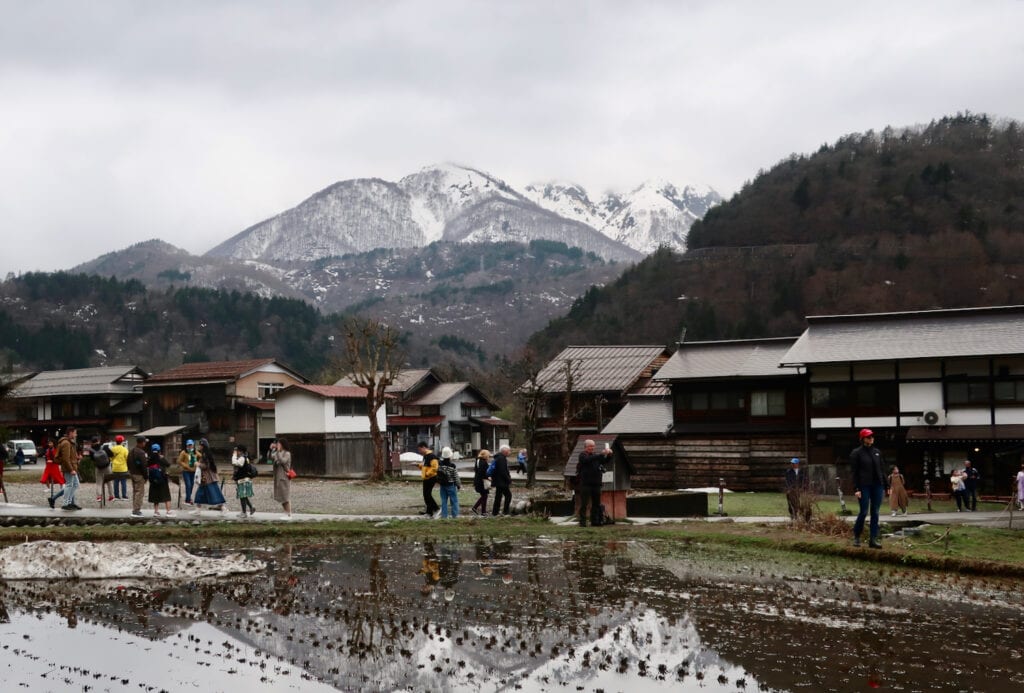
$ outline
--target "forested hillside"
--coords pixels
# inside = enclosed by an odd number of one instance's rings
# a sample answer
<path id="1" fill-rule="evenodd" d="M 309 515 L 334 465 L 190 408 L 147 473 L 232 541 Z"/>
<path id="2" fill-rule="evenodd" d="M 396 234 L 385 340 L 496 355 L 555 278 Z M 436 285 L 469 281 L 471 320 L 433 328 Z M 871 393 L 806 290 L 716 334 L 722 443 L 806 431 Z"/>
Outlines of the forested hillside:
<path id="1" fill-rule="evenodd" d="M 1019 122 L 994 123 L 986 116 L 966 114 L 942 119 L 924 127 L 847 136 L 809 156 L 792 156 L 759 175 L 731 199 L 714 209 L 692 227 L 685 256 L 663 251 L 649 257 L 607 287 L 593 290 L 577 301 L 570 313 L 533 337 L 530 345 L 546 355 L 569 343 L 672 343 L 685 327 L 687 341 L 793 335 L 802 331 L 804 315 L 912 310 L 1024 303 L 1024 133 Z"/>

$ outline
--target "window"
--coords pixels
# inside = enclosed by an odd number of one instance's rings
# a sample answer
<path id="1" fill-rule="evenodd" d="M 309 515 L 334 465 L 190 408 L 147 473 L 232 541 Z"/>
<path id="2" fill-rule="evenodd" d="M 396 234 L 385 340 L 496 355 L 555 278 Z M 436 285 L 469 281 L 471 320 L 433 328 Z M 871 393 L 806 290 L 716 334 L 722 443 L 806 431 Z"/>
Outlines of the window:
<path id="1" fill-rule="evenodd" d="M 739 391 L 716 391 L 714 392 L 679 392 L 676 397 L 676 404 L 678 409 L 693 411 L 720 411 L 741 410 L 745 408 L 745 397 Z"/>
<path id="2" fill-rule="evenodd" d="M 1002 381 L 994 383 L 994 394 L 996 402 L 1019 402 L 1024 403 L 1024 381 Z"/>
<path id="3" fill-rule="evenodd" d="M 348 398 L 335 398 L 335 417 L 341 417 L 368 416 L 368 411 L 367 403 L 365 399 Z"/>
<path id="4" fill-rule="evenodd" d="M 278 391 L 284 388 L 284 383 L 258 383 L 258 388 L 257 395 L 258 399 L 265 400 L 273 399 Z"/>
<path id="5" fill-rule="evenodd" d="M 988 381 L 959 381 L 946 383 L 946 402 L 953 405 L 960 404 L 977 404 L 988 403 L 990 399 L 989 394 Z"/>
<path id="6" fill-rule="evenodd" d="M 785 392 L 782 390 L 773 390 L 769 391 L 755 391 L 751 393 L 751 416 L 784 416 L 786 412 L 785 409 Z"/>

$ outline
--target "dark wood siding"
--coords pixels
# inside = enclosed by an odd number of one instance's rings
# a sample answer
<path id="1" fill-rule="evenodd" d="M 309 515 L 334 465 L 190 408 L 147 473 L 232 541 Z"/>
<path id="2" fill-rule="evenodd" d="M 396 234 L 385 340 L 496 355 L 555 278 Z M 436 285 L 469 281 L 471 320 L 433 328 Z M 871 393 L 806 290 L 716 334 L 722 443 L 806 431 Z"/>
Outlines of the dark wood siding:
<path id="1" fill-rule="evenodd" d="M 332 433 L 328 434 L 290 434 L 286 436 L 292 455 L 293 467 L 298 475 L 309 477 L 340 478 L 368 478 L 372 472 L 373 458 L 373 444 L 368 434 L 353 434 Z"/>

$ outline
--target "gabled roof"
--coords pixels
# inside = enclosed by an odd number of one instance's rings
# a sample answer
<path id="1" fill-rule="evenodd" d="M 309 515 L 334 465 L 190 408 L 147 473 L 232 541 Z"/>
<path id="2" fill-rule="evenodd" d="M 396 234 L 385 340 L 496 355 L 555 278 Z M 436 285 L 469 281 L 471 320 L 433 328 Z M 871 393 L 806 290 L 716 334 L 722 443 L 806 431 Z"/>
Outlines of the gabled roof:
<path id="1" fill-rule="evenodd" d="M 663 381 L 787 376 L 797 375 L 797 368 L 780 368 L 780 362 L 796 341 L 796 336 L 786 338 L 698 342 L 684 342 L 679 344 L 676 352 L 654 377 Z"/>
<path id="2" fill-rule="evenodd" d="M 148 380 L 146 384 L 163 384 L 197 382 L 230 382 L 270 365 L 274 365 L 298 379 L 305 381 L 304 377 L 272 358 L 242 360 L 188 363 L 154 375 Z"/>
<path id="3" fill-rule="evenodd" d="M 436 375 L 429 369 L 412 369 L 400 371 L 392 384 L 386 387 L 385 391 L 388 393 L 399 395 L 413 389 L 429 378 L 436 382 L 440 382 Z M 344 376 L 333 384 L 337 386 L 354 386 L 355 384 L 349 376 Z"/>
<path id="4" fill-rule="evenodd" d="M 460 394 L 467 391 L 472 393 L 480 403 L 494 410 L 499 408 L 487 398 L 474 386 L 467 382 L 455 382 L 453 383 L 440 383 L 426 390 L 414 398 L 407 400 L 402 404 L 413 406 L 440 406 L 449 402 Z"/>
<path id="5" fill-rule="evenodd" d="M 998 307 L 837 316 L 815 316 L 806 318 L 809 326 L 781 361 L 786 364 L 794 365 L 936 358 L 1024 355 L 1024 305 Z"/>
<path id="6" fill-rule="evenodd" d="M 14 388 L 9 396 L 15 398 L 26 398 L 56 396 L 102 394 L 130 394 L 141 391 L 137 389 L 142 384 L 148 374 L 137 366 L 123 365 L 93 368 L 48 371 L 40 372 Z"/>
<path id="7" fill-rule="evenodd" d="M 555 357 L 538 375 L 538 384 L 546 392 L 554 393 L 566 391 L 566 363 L 572 364 L 573 372 L 573 392 L 609 392 L 624 393 L 642 378 L 650 377 L 668 357 L 668 351 L 664 346 L 648 345 L 604 345 L 600 346 L 569 346 Z"/>
<path id="8" fill-rule="evenodd" d="M 323 398 L 365 399 L 366 395 L 366 391 L 363 387 L 353 386 L 321 385 L 295 384 L 282 389 L 276 396 L 278 400 L 283 395 L 298 391 L 308 392 Z"/>
<path id="9" fill-rule="evenodd" d="M 625 406 L 602 430 L 602 434 L 665 434 L 671 429 L 673 422 L 672 402 L 668 399 L 642 398 L 631 397 Z"/>

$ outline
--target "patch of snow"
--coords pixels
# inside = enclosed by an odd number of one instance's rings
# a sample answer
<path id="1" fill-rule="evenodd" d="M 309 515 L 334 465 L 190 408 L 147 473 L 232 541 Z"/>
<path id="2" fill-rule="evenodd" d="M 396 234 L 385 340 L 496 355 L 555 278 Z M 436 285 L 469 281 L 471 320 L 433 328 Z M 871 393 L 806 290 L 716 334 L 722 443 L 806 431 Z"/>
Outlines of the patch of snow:
<path id="1" fill-rule="evenodd" d="M 106 543 L 38 541 L 13 546 L 0 550 L 0 579 L 10 580 L 61 579 L 110 579 L 150 577 L 164 579 L 192 579 L 208 576 L 225 576 L 233 574 L 258 572 L 266 568 L 264 562 L 247 559 L 239 554 L 232 554 L 219 559 L 195 556 L 180 546 L 129 542 L 110 542 Z"/>

